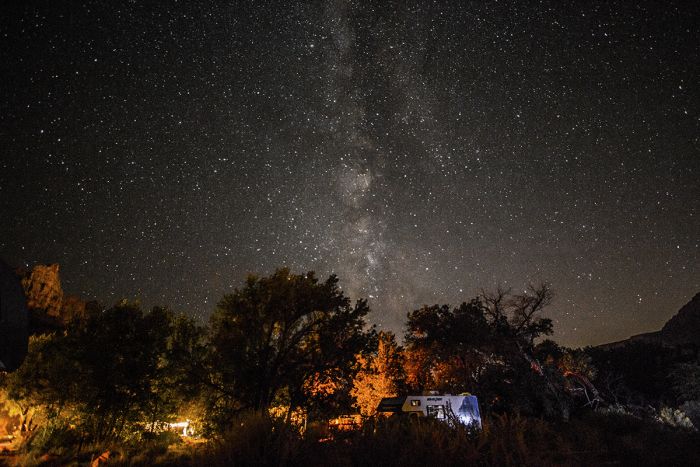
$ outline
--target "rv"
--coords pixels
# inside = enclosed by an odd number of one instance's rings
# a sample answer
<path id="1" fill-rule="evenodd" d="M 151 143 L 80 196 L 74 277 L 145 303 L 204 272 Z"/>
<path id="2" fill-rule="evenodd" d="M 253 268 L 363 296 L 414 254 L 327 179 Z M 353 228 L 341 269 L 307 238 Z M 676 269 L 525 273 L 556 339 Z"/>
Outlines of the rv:
<path id="1" fill-rule="evenodd" d="M 481 420 L 476 396 L 467 394 L 457 395 L 443 394 L 445 395 L 431 394 L 429 395 L 421 395 L 382 399 L 377 409 L 378 412 L 402 414 L 421 417 L 431 417 L 448 422 L 454 420 L 467 425 L 473 425 L 481 429 Z"/>

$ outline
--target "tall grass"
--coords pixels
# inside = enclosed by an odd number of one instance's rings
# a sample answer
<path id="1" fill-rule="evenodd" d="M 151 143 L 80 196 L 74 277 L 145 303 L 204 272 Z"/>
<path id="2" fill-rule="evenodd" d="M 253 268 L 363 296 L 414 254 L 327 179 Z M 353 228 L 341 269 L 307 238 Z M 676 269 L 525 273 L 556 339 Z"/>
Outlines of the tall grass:
<path id="1" fill-rule="evenodd" d="M 700 460 L 700 435 L 696 432 L 674 429 L 628 416 L 593 414 L 567 422 L 552 422 L 515 415 L 501 415 L 485 419 L 483 431 L 477 432 L 460 425 L 450 426 L 435 420 L 402 418 L 373 420 L 364 424 L 361 430 L 344 437 L 324 442 L 301 436 L 297 431 L 261 416 L 249 416 L 222 439 L 194 460 L 196 464 L 220 466 L 244 466 L 253 465 L 276 466 L 328 465 L 339 466 L 441 466 L 464 465 L 487 466 L 582 466 L 605 465 L 696 465 Z"/>
<path id="2" fill-rule="evenodd" d="M 369 420 L 357 431 L 330 440 L 312 431 L 303 435 L 294 427 L 265 415 L 252 413 L 239 418 L 224 435 L 197 448 L 181 444 L 174 448 L 170 441 L 143 441 L 137 444 L 88 446 L 71 458 L 65 445 L 44 456 L 34 450 L 27 453 L 25 459 L 29 465 L 87 465 L 92 458 L 108 449 L 113 453 L 106 465 L 141 466 L 159 465 L 180 466 L 272 466 L 276 467 L 311 466 L 528 466 L 664 465 L 698 465 L 700 461 L 700 433 L 671 427 L 625 415 L 590 413 L 567 422 L 555 422 L 515 415 L 485 417 L 482 431 L 476 431 L 457 424 L 452 426 L 432 419 L 396 418 Z"/>
<path id="3" fill-rule="evenodd" d="M 297 428 L 267 414 L 253 413 L 241 417 L 233 423 L 232 427 L 223 435 L 221 439 L 212 441 L 206 449 L 193 459 L 194 465 L 205 465 L 213 467 L 244 466 L 261 466 L 278 467 L 302 465 L 312 465 L 308 456 L 313 452 L 314 440 L 303 438 Z"/>

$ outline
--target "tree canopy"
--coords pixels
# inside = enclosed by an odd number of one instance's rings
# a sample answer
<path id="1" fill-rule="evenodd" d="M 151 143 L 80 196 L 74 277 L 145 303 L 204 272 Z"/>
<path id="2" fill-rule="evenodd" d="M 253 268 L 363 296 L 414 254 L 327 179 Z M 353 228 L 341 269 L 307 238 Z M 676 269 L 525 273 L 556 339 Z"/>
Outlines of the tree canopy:
<path id="1" fill-rule="evenodd" d="M 374 415 L 381 399 L 385 397 L 396 397 L 403 389 L 405 379 L 402 348 L 397 344 L 394 334 L 387 332 L 379 332 L 376 351 L 367 355 L 358 353 L 357 360 L 358 371 L 353 380 L 351 395 L 356 401 L 356 405 L 362 415 Z"/>
<path id="2" fill-rule="evenodd" d="M 305 398 L 306 382 L 332 372 L 337 379 L 350 372 L 355 355 L 363 350 L 371 334 L 365 330 L 365 317 L 369 311 L 366 301 L 360 299 L 353 305 L 338 287 L 338 279 L 333 275 L 321 283 L 312 272 L 300 275 L 291 274 L 288 269 L 280 269 L 268 277 L 249 276 L 244 286 L 223 298 L 211 318 L 210 349 L 208 362 L 210 373 L 207 384 L 211 391 L 210 411 L 224 423 L 236 410 L 247 408 L 258 410 L 268 408 L 274 403 L 282 403 L 292 408 L 299 406 Z"/>
<path id="3" fill-rule="evenodd" d="M 466 391 L 478 393 L 485 398 L 490 398 L 495 406 L 502 405 L 510 406 L 516 404 L 525 409 L 523 403 L 540 397 L 534 395 L 549 392 L 555 400 L 559 396 L 541 364 L 533 358 L 533 343 L 538 337 L 552 333 L 552 320 L 542 316 L 542 312 L 551 302 L 553 295 L 548 285 L 543 284 L 537 287 L 532 286 L 523 294 L 514 294 L 499 288 L 494 293 L 482 292 L 477 298 L 453 308 L 447 305 L 425 306 L 408 314 L 406 339 L 407 381 L 414 391 L 429 389 L 455 393 Z"/>
<path id="4" fill-rule="evenodd" d="M 357 409 L 364 415 L 374 415 L 381 398 L 430 391 L 458 394 L 466 391 L 476 394 L 485 413 L 511 412 L 567 418 L 579 393 L 588 397 L 577 406 L 621 399 L 612 384 L 619 373 L 630 387 L 643 384 L 634 378 L 644 376 L 645 388 L 634 400 L 658 399 L 694 402 L 697 398 L 697 362 L 689 358 L 681 361 L 669 351 L 650 348 L 643 353 L 630 346 L 613 352 L 566 349 L 543 337 L 552 333 L 552 321 L 543 315 L 554 297 L 548 285 L 540 285 L 518 294 L 498 288 L 457 305 L 427 305 L 408 313 L 404 343 L 400 344 L 391 332 L 377 332 L 365 322 L 370 309 L 364 299 L 353 303 L 342 291 L 335 276 L 320 281 L 312 272 L 296 275 L 283 268 L 268 276 L 249 276 L 242 286 L 220 300 L 207 326 L 198 326 L 193 320 L 158 306 L 145 313 L 138 304 L 122 302 L 110 308 L 90 307 L 63 328 L 31 339 L 29 353 L 23 365 L 14 373 L 4 375 L 1 402 L 20 418 L 24 430 L 31 430 L 34 410 L 42 415 L 33 420 L 45 425 L 60 422 L 93 439 L 109 439 L 144 431 L 181 413 L 205 422 L 209 434 L 225 434 L 241 411 L 254 411 L 292 419 L 300 414 L 312 420 L 321 420 Z M 649 385 L 650 367 L 660 376 Z M 669 375 L 670 364 L 681 364 Z"/>
<path id="5" fill-rule="evenodd" d="M 177 402 L 181 400 L 179 383 L 184 361 L 190 358 L 187 349 L 192 345 L 187 340 L 194 325 L 189 319 L 176 315 L 167 309 L 156 307 L 145 314 L 138 305 L 124 302 L 106 310 L 92 309 L 84 318 L 71 323 L 65 331 L 33 338 L 29 355 L 18 371 L 7 376 L 4 384 L 9 395 L 29 415 L 30 407 L 41 407 L 49 415 L 71 415 L 94 439 L 106 439 L 119 436 L 126 427 L 138 422 L 143 424 L 137 431 L 142 431 L 148 422 L 165 420 L 172 416 Z"/>

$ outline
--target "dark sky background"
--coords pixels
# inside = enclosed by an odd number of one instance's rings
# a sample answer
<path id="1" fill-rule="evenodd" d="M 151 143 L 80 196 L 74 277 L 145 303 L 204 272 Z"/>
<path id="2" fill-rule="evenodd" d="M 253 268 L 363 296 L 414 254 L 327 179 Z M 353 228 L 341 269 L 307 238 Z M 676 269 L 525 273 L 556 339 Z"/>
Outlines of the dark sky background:
<path id="1" fill-rule="evenodd" d="M 423 304 L 458 303 L 500 283 L 519 292 L 530 282 L 550 281 L 558 297 L 550 310 L 559 343 L 576 346 L 612 341 L 659 327 L 700 289 L 700 45 L 698 3 L 606 1 L 498 2 L 337 1 L 321 2 L 95 2 L 18 2 L 4 6 L 0 26 L 0 256 L 14 266 L 60 262 L 64 290 L 109 304 L 125 296 L 207 317 L 220 297 L 242 283 L 247 272 L 266 274 L 281 266 L 325 276 L 335 272 L 351 298 L 369 297 L 373 322 L 401 333 L 406 312 Z"/>

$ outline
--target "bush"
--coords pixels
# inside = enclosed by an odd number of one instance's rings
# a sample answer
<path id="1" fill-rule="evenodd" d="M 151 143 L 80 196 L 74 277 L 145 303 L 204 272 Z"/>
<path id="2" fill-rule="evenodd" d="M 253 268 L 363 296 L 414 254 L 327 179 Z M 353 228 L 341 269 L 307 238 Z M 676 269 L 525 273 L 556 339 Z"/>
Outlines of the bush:
<path id="1" fill-rule="evenodd" d="M 312 449 L 308 441 L 304 440 L 296 428 L 266 414 L 256 413 L 248 413 L 236 419 L 231 427 L 220 440 L 212 441 L 208 449 L 202 453 L 195 460 L 195 464 L 213 466 L 271 466 L 308 465 L 304 458 Z"/>
<path id="2" fill-rule="evenodd" d="M 696 428 L 700 427 L 700 401 L 693 400 L 684 402 L 679 408 L 685 413 Z"/>
<path id="3" fill-rule="evenodd" d="M 685 412 L 680 409 L 675 409 L 668 407 L 662 407 L 657 417 L 660 422 L 673 427 L 695 430 L 695 428 L 692 422 Z"/>
<path id="4" fill-rule="evenodd" d="M 44 428 L 35 430 L 25 441 L 22 446 L 22 451 L 28 454 L 39 456 L 46 454 L 53 456 L 62 456 L 75 451 L 80 443 L 80 433 L 74 429 L 66 425 L 49 425 Z"/>

